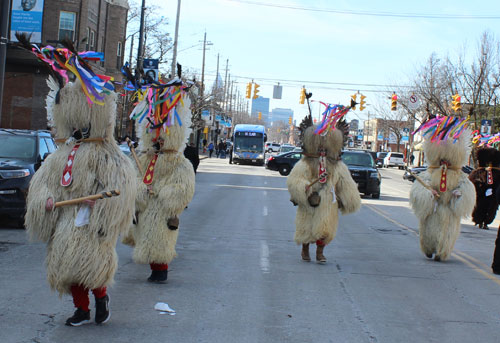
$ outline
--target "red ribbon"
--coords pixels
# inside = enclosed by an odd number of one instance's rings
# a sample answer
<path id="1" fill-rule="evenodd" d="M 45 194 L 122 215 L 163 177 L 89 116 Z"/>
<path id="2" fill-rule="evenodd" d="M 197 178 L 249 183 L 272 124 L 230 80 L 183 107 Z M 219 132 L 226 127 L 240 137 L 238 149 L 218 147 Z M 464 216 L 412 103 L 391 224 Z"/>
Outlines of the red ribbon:
<path id="1" fill-rule="evenodd" d="M 76 144 L 73 148 L 68 156 L 68 159 L 64 169 L 63 172 L 61 179 L 61 186 L 65 187 L 69 186 L 72 182 L 72 169 L 76 152 L 80 146 L 80 144 Z"/>
<path id="2" fill-rule="evenodd" d="M 154 174 L 154 170 L 155 164 L 157 160 L 158 154 L 155 154 L 155 155 L 150 162 L 147 169 L 143 179 L 143 183 L 147 185 L 150 185 L 153 181 Z"/>

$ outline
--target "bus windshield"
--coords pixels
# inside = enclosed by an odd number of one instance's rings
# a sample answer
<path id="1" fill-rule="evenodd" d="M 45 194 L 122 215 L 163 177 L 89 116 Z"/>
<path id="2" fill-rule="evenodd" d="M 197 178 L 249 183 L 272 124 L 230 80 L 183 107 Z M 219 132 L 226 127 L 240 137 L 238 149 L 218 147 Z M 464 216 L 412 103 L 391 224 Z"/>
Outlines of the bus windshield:
<path id="1" fill-rule="evenodd" d="M 263 144 L 264 144 L 262 137 L 239 136 L 235 136 L 235 150 L 239 152 L 240 151 L 253 152 L 257 153 L 262 152 L 264 148 Z"/>

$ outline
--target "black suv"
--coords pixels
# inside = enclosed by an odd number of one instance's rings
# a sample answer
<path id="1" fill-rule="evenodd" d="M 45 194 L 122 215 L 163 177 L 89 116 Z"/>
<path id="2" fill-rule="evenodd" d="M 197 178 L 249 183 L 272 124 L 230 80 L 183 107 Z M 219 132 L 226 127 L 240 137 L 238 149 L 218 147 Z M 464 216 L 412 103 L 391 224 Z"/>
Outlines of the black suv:
<path id="1" fill-rule="evenodd" d="M 341 156 L 342 160 L 347 166 L 354 181 L 357 183 L 359 192 L 371 196 L 376 199 L 380 198 L 381 175 L 377 169 L 372 156 L 369 152 L 361 151 L 350 151 L 343 151 Z"/>
<path id="2" fill-rule="evenodd" d="M 49 131 L 39 130 L 30 130 L 0 129 L 0 215 L 7 215 L 15 218 L 22 222 L 26 208 L 26 196 L 28 191 L 29 183 L 33 175 L 40 166 L 45 158 L 56 149 L 55 143 L 51 136 Z"/>

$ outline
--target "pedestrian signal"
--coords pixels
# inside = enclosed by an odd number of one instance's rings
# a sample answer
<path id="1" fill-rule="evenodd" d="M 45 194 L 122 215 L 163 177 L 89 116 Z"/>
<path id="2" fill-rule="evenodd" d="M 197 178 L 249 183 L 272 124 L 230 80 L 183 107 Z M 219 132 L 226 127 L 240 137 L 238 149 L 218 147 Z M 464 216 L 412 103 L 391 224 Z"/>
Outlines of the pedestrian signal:
<path id="1" fill-rule="evenodd" d="M 367 97 L 361 94 L 360 97 L 359 110 L 362 111 L 366 108 L 366 104 L 365 99 Z"/>
<path id="2" fill-rule="evenodd" d="M 452 109 L 456 112 L 458 112 L 462 110 L 461 100 L 461 96 L 457 93 L 458 94 L 452 95 L 453 102 L 452 100 Z"/>
<path id="3" fill-rule="evenodd" d="M 305 95 L 305 90 L 304 86 L 301 90 L 299 102 L 299 104 L 304 104 L 305 102 L 306 93 Z"/>
<path id="4" fill-rule="evenodd" d="M 397 109 L 397 100 L 398 98 L 396 94 L 394 92 L 393 95 L 391 97 L 391 111 L 396 111 Z"/>
<path id="5" fill-rule="evenodd" d="M 261 86 L 255 83 L 254 86 L 254 94 L 253 99 L 257 99 L 258 98 L 259 88 Z"/>
<path id="6" fill-rule="evenodd" d="M 246 91 L 246 98 L 248 99 L 252 98 L 251 97 L 252 84 L 249 82 L 248 84 L 247 82 Z"/>

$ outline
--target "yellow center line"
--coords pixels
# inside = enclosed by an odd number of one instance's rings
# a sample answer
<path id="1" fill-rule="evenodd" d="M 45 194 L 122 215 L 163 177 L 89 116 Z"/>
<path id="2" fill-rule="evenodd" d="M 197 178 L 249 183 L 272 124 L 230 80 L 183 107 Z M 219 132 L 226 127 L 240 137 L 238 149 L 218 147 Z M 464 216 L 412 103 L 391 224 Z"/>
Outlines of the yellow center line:
<path id="1" fill-rule="evenodd" d="M 494 275 L 490 273 L 490 268 L 486 265 L 473 257 L 459 250 L 455 249 L 455 250 L 451 255 L 464 263 L 473 269 L 473 270 L 491 280 L 499 285 L 500 285 L 500 280 Z M 373 205 L 363 204 L 371 210 L 397 226 L 412 233 L 416 236 L 420 234 L 415 230 L 403 224 L 402 224 L 391 218 L 383 211 L 377 208 Z"/>

